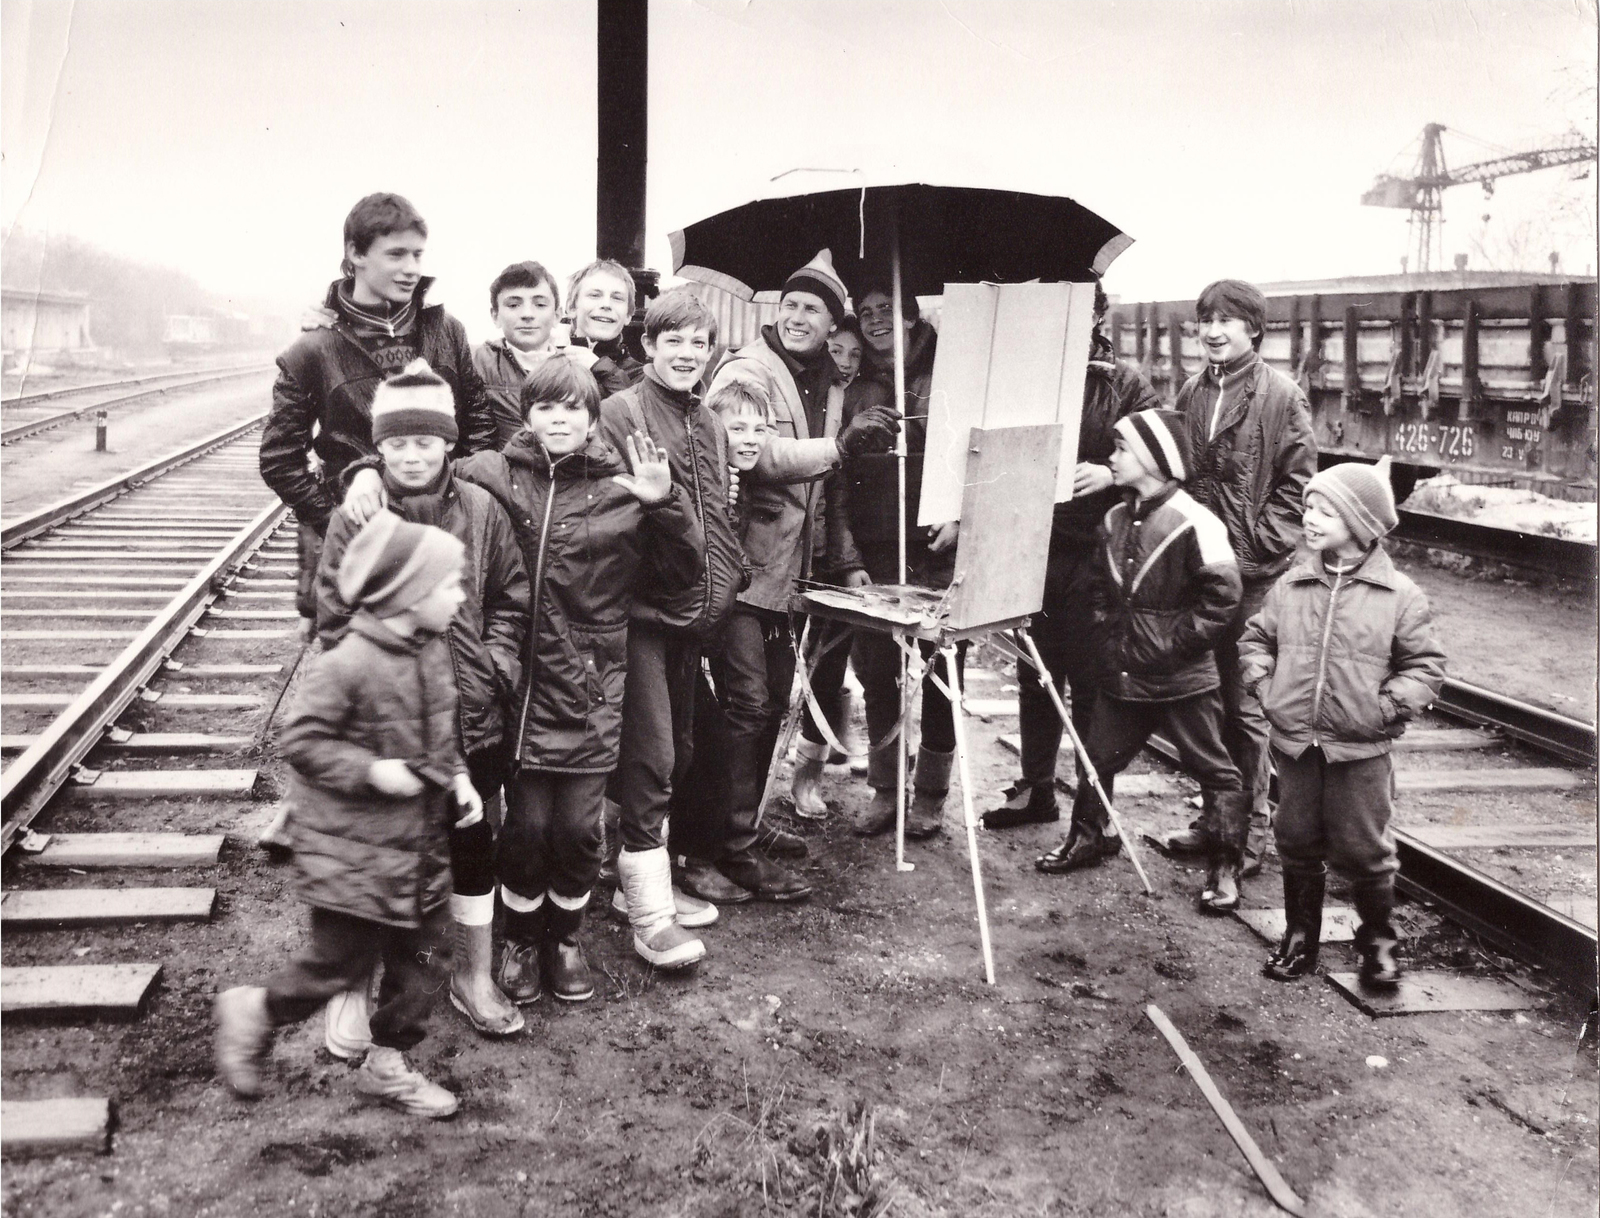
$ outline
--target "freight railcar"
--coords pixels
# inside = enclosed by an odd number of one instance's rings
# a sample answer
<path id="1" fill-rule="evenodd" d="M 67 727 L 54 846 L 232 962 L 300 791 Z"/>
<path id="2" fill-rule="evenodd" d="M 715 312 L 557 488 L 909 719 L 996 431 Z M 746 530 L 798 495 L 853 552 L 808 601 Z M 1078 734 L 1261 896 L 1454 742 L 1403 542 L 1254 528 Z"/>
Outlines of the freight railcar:
<path id="1" fill-rule="evenodd" d="M 1464 287 L 1296 292 L 1267 290 L 1269 309 L 1261 353 L 1268 362 L 1300 383 L 1311 404 L 1322 462 L 1392 456 L 1397 492 L 1408 494 L 1416 479 L 1445 469 L 1466 482 L 1519 486 L 1559 498 L 1594 500 L 1596 484 L 1596 282 L 1591 278 Z M 1205 367 L 1191 301 L 1116 303 L 1108 323 L 1117 352 L 1138 365 L 1170 402 L 1185 379 Z"/>

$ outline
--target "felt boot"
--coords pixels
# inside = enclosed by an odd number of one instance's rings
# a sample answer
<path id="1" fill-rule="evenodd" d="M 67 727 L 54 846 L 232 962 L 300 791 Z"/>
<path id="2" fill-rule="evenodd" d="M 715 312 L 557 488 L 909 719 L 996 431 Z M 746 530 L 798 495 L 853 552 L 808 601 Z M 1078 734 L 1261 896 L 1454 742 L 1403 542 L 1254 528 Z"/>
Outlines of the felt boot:
<path id="1" fill-rule="evenodd" d="M 233 987 L 219 994 L 214 1003 L 216 1070 L 233 1093 L 242 1098 L 255 1098 L 261 1093 L 261 1069 L 270 1047 L 272 1026 L 266 1007 L 266 989 L 258 986 Z"/>
<path id="2" fill-rule="evenodd" d="M 679 926 L 693 929 L 714 924 L 719 920 L 719 912 L 716 904 L 688 895 L 675 886 L 672 890 L 676 920 Z M 612 908 L 615 913 L 627 918 L 627 903 L 625 894 L 619 886 L 613 893 Z"/>
<path id="3" fill-rule="evenodd" d="M 542 946 L 541 969 L 546 985 L 556 999 L 568 1002 L 580 1002 L 589 999 L 594 993 L 593 978 L 577 937 L 590 894 L 586 893 L 575 902 L 548 892 L 546 899 L 546 932 Z"/>
<path id="4" fill-rule="evenodd" d="M 854 817 L 852 827 L 854 832 L 863 836 L 874 836 L 893 830 L 897 815 L 896 791 L 898 764 L 895 741 L 880 747 L 873 747 L 868 754 L 868 779 L 872 794 L 870 803 Z"/>
<path id="5" fill-rule="evenodd" d="M 374 1046 L 356 1076 L 356 1088 L 361 1094 L 388 1104 L 409 1114 L 435 1119 L 449 1118 L 457 1111 L 459 1104 L 455 1095 L 431 1081 L 410 1066 L 401 1050 L 390 1047 Z"/>
<path id="6" fill-rule="evenodd" d="M 538 898 L 530 899 L 511 892 L 502 886 L 501 899 L 506 909 L 505 930 L 505 943 L 495 979 L 500 990 L 511 1003 L 521 1006 L 537 1002 L 543 991 L 540 951 L 545 932 L 547 902 L 542 894 Z"/>
<path id="7" fill-rule="evenodd" d="M 665 846 L 643 851 L 623 851 L 618 854 L 617 867 L 633 930 L 635 951 L 650 964 L 665 971 L 684 968 L 704 958 L 705 948 L 700 939 L 678 924 L 672 894 L 670 858 Z"/>
<path id="8" fill-rule="evenodd" d="M 508 1036 L 522 1029 L 526 1024 L 519 1010 L 496 986 L 493 979 L 493 920 L 495 899 L 492 893 L 469 896 L 451 894 L 451 909 L 456 931 L 456 948 L 450 985 L 450 1002 L 480 1034 L 490 1037 Z"/>
<path id="9" fill-rule="evenodd" d="M 1262 975 L 1278 981 L 1291 981 L 1314 972 L 1319 956 L 1321 927 L 1325 888 L 1325 875 L 1321 872 L 1313 874 L 1286 870 L 1283 874 L 1286 926 L 1283 938 L 1264 966 Z"/>
<path id="10" fill-rule="evenodd" d="M 955 757 L 954 751 L 940 753 L 921 746 L 918 751 L 914 775 L 912 804 L 907 814 L 906 835 L 908 839 L 919 840 L 931 838 L 944 830 L 944 807 Z"/>
<path id="11" fill-rule="evenodd" d="M 767 821 L 757 827 L 755 845 L 771 858 L 804 858 L 808 856 L 809 850 L 808 844 L 804 838 L 789 832 Z"/>
<path id="12" fill-rule="evenodd" d="M 1399 940 L 1392 922 L 1392 914 L 1395 902 L 1393 875 L 1374 880 L 1361 881 L 1352 885 L 1352 901 L 1359 919 L 1355 940 L 1360 953 L 1359 980 L 1364 987 L 1390 991 L 1398 986 L 1402 971 L 1396 956 Z"/>
<path id="13" fill-rule="evenodd" d="M 1001 806 L 982 812 L 981 821 L 984 828 L 994 830 L 1059 821 L 1060 815 L 1053 782 L 1037 785 L 1024 781 L 1018 781 L 1005 790 Z"/>
<path id="14" fill-rule="evenodd" d="M 827 816 L 828 806 L 821 793 L 821 783 L 829 750 L 827 745 L 810 741 L 802 737 L 796 747 L 796 758 L 791 788 L 794 814 L 804 820 L 821 820 Z"/>

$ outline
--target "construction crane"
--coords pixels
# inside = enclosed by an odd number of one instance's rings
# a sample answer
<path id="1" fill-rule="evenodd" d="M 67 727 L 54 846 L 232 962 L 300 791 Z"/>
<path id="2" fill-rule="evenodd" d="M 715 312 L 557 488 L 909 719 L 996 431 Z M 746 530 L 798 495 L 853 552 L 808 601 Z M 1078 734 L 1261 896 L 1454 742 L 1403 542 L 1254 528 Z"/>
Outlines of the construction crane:
<path id="1" fill-rule="evenodd" d="M 1509 153 L 1452 170 L 1447 167 L 1441 137 L 1447 127 L 1431 122 L 1422 131 L 1420 153 L 1410 176 L 1380 175 L 1360 199 L 1363 205 L 1410 210 L 1408 229 L 1408 251 L 1415 251 L 1413 264 L 1420 273 L 1432 270 L 1436 259 L 1442 266 L 1442 192 L 1449 187 L 1476 182 L 1482 183 L 1486 197 L 1492 196 L 1495 179 L 1597 159 L 1596 144 L 1577 134 L 1569 135 L 1549 147 L 1529 151 Z"/>

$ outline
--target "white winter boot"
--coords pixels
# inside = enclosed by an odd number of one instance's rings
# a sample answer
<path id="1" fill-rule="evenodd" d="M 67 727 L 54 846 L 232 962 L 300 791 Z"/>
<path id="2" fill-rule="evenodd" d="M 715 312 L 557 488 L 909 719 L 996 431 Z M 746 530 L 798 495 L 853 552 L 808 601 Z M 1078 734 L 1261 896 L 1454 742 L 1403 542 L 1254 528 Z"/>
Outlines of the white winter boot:
<path id="1" fill-rule="evenodd" d="M 830 749 L 825 743 L 815 743 L 803 738 L 796 745 L 796 755 L 791 790 L 795 815 L 804 820 L 822 820 L 828 815 L 828 806 L 821 792 L 821 783 Z"/>
<path id="2" fill-rule="evenodd" d="M 672 892 L 670 856 L 665 846 L 643 851 L 621 850 L 617 860 L 618 875 L 626 901 L 629 919 L 634 931 L 634 946 L 637 953 L 653 966 L 665 970 L 682 969 L 704 958 L 706 951 L 701 940 L 678 924 Z"/>

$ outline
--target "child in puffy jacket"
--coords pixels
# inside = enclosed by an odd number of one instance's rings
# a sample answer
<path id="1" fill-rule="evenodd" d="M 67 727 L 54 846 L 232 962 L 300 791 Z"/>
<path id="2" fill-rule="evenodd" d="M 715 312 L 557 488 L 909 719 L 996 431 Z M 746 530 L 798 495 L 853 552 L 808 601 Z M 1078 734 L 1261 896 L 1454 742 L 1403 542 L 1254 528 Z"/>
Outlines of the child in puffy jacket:
<path id="1" fill-rule="evenodd" d="M 1283 870 L 1287 931 L 1263 972 L 1285 982 L 1312 972 L 1318 957 L 1326 863 L 1350 878 L 1359 924 L 1360 980 L 1373 988 L 1393 988 L 1398 982 L 1397 935 L 1391 920 L 1398 858 L 1389 825 L 1392 809 L 1392 745 L 1410 720 L 1432 703 L 1444 680 L 1445 659 L 1432 630 L 1426 595 L 1392 564 L 1380 540 L 1399 523 L 1385 458 L 1377 465 L 1343 464 L 1318 473 L 1307 486 L 1303 519 L 1307 551 L 1273 587 L 1239 643 L 1243 683 L 1260 697 L 1269 723 L 1280 794 L 1275 833 Z"/>
<path id="2" fill-rule="evenodd" d="M 482 819 L 482 804 L 470 781 L 458 740 L 456 684 L 445 632 L 462 603 L 463 543 L 443 530 L 379 512 L 350 543 L 339 571 L 339 593 L 358 609 L 343 640 L 312 666 L 278 744 L 294 773 L 295 813 L 290 822 L 300 895 L 311 907 L 310 935 L 304 947 L 263 985 L 232 987 L 216 998 L 218 1072 L 237 1095 L 256 1097 L 274 1028 L 303 1021 L 336 995 L 362 983 L 381 959 L 385 973 L 370 1022 L 371 1046 L 354 1082 L 358 1091 L 415 1115 L 442 1119 L 457 1111 L 457 1097 L 409 1066 L 404 1055 L 423 1039 L 434 998 L 445 987 L 450 885 L 449 834 Z"/>

